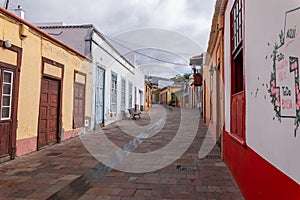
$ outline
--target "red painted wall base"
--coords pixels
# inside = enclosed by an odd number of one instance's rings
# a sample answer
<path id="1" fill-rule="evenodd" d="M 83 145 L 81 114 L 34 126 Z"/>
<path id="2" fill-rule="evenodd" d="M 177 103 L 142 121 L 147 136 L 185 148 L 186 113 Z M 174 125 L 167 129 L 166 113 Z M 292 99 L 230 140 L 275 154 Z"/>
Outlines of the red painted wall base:
<path id="1" fill-rule="evenodd" d="M 30 137 L 32 138 L 28 138 L 19 140 L 16 141 L 16 156 L 21 156 L 32 152 L 37 150 L 37 137 Z"/>
<path id="2" fill-rule="evenodd" d="M 242 193 L 246 200 L 271 199 L 273 200 L 278 199 L 300 200 L 300 186 L 294 181 L 276 168 L 260 156 L 249 147 L 244 147 L 237 142 L 225 132 L 224 135 L 224 158 Z"/>
<path id="3" fill-rule="evenodd" d="M 75 137 L 82 134 L 83 132 L 83 128 L 80 128 L 76 129 L 68 131 L 65 132 L 62 138 L 62 141 Z"/>

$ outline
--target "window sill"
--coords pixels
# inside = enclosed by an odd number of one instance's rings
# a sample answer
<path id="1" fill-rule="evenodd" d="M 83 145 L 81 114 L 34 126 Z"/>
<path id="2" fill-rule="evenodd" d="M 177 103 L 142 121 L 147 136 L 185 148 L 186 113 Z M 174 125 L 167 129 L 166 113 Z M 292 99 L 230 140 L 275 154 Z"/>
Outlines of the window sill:
<path id="1" fill-rule="evenodd" d="M 228 135 L 234 140 L 238 143 L 245 148 L 247 147 L 246 141 L 243 139 L 237 136 L 236 135 L 229 132 L 228 131 Z"/>

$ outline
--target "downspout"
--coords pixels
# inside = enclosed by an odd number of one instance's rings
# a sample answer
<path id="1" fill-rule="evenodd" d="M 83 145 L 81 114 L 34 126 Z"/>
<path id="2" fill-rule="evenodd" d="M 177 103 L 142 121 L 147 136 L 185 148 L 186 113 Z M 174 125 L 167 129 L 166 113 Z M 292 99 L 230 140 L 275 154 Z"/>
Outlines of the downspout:
<path id="1" fill-rule="evenodd" d="M 220 27 L 220 41 L 221 39 L 220 46 L 220 60 L 221 58 L 220 65 L 220 74 L 219 79 L 221 76 L 222 85 L 223 87 L 221 91 L 222 93 L 223 101 L 219 104 L 222 110 L 221 114 L 221 118 L 223 122 L 223 124 L 221 124 L 220 131 L 221 131 L 220 133 L 221 151 L 221 159 L 224 160 L 224 137 L 225 119 L 225 115 L 224 117 L 225 109 L 225 102 L 224 104 L 225 96 L 225 86 L 224 73 L 225 69 L 224 56 L 224 24 L 225 17 L 223 13 L 221 21 L 222 23 L 222 27 Z"/>

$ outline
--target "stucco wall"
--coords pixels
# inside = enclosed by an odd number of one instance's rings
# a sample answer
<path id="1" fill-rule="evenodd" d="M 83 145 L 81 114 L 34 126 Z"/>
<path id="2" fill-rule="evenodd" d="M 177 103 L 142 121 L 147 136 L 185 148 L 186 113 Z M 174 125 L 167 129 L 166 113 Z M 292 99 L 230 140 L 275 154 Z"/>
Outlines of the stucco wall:
<path id="1" fill-rule="evenodd" d="M 10 40 L 12 44 L 22 48 L 22 61 L 21 66 L 19 94 L 18 113 L 17 141 L 32 138 L 36 140 L 38 133 L 40 95 L 42 72 L 42 57 L 45 57 L 59 63 L 64 65 L 63 93 L 62 96 L 62 129 L 66 132 L 73 130 L 73 96 L 74 70 L 77 70 L 87 74 L 86 88 L 91 88 L 91 62 L 67 48 L 49 39 L 30 27 L 26 26 L 24 33 L 26 36 L 21 40 L 19 33 L 22 23 L 12 18 L 0 13 L 0 38 L 3 40 Z M 90 109 L 91 105 L 91 94 L 90 90 L 86 90 L 86 94 L 85 117 L 89 119 L 91 115 Z M 1 55 L 6 54 L 7 51 L 1 49 Z M 17 144 L 17 150 L 23 148 Z M 30 149 L 32 150 L 36 149 L 36 145 Z M 24 148 L 24 153 L 28 153 Z"/>
<path id="2" fill-rule="evenodd" d="M 300 148 L 300 132 L 295 123 L 296 119 L 291 116 L 284 116 L 288 109 L 282 107 L 282 100 L 287 99 L 287 95 L 284 96 L 281 85 L 279 88 L 279 102 L 272 103 L 271 91 L 272 87 L 272 80 L 271 76 L 274 71 L 278 70 L 282 55 L 290 63 L 289 56 L 300 58 L 299 46 L 300 42 L 299 33 L 299 22 L 300 10 L 294 11 L 292 15 L 286 14 L 286 12 L 299 7 L 299 2 L 295 0 L 287 1 L 276 1 L 276 4 L 271 0 L 262 1 L 254 0 L 245 2 L 245 44 L 244 48 L 245 54 L 244 60 L 245 70 L 246 100 L 246 143 L 250 147 L 257 153 L 277 168 L 300 184 L 300 159 L 297 159 Z M 225 66 L 227 70 L 225 72 L 225 100 L 226 130 L 230 132 L 230 52 L 228 47 L 230 46 L 230 12 L 233 1 L 229 1 L 226 12 L 225 29 Z M 289 113 L 295 113 L 293 109 L 297 110 L 295 98 L 297 91 L 295 85 L 295 81 L 299 80 L 297 75 L 294 71 L 293 73 L 283 73 L 280 78 L 277 73 L 275 79 L 277 84 L 281 82 L 285 84 L 289 89 L 291 93 L 290 97 L 292 104 Z M 288 29 L 296 30 L 295 37 L 289 38 L 287 33 Z M 277 49 L 276 61 L 274 66 L 273 54 L 276 44 L 281 47 Z M 282 33 L 285 39 L 283 43 L 281 42 L 279 36 Z M 279 110 L 277 104 L 281 106 Z"/>
<path id="3" fill-rule="evenodd" d="M 125 60 L 110 46 L 100 37 L 95 33 L 93 37 L 94 42 L 92 45 L 92 52 L 93 62 L 105 69 L 105 95 L 104 104 L 105 102 L 104 111 L 104 124 L 106 125 L 121 119 L 124 117 L 121 111 L 121 82 L 122 78 L 126 80 L 126 89 L 125 108 L 127 114 L 129 105 L 128 97 L 129 85 L 129 80 L 133 85 L 132 91 L 133 97 L 132 102 L 134 107 L 134 101 L 135 95 L 134 97 L 135 77 L 135 69 Z M 117 73 L 117 112 L 112 112 L 110 108 L 111 100 L 111 76 L 112 72 Z"/>

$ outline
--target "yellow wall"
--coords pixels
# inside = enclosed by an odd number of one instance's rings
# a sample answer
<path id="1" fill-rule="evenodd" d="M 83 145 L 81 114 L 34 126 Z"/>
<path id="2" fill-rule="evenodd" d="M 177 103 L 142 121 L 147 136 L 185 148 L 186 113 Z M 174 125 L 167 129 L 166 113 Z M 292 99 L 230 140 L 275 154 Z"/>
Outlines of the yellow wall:
<path id="1" fill-rule="evenodd" d="M 2 48 L 4 47 L 0 48 L 0 61 L 8 64 L 15 65 L 16 67 L 17 63 L 17 53 L 12 51 L 8 51 L 4 48 Z"/>
<path id="2" fill-rule="evenodd" d="M 169 99 L 169 88 L 167 87 L 165 88 L 164 88 L 161 90 L 159 96 L 160 94 L 160 103 L 163 104 L 168 103 Z M 165 96 L 167 92 L 167 99 L 165 99 Z"/>
<path id="3" fill-rule="evenodd" d="M 153 90 L 152 86 L 151 86 L 147 84 L 145 84 L 145 93 L 144 98 L 145 102 L 144 104 L 145 110 L 149 110 L 151 108 L 152 104 L 152 94 Z"/>
<path id="4" fill-rule="evenodd" d="M 167 87 L 163 88 L 160 92 L 160 97 L 164 96 L 167 92 L 167 101 L 165 102 L 165 100 L 160 98 L 160 103 L 164 103 L 168 103 L 171 99 L 171 95 L 172 93 L 176 93 L 177 91 L 181 90 L 181 87 Z"/>
<path id="5" fill-rule="evenodd" d="M 86 116 L 91 117 L 91 90 L 88 88 L 91 88 L 91 66 L 89 62 L 82 59 L 81 57 L 73 55 L 67 51 L 60 47 L 56 45 L 52 42 L 44 39 L 42 42 L 42 56 L 58 62 L 64 65 L 64 71 L 63 94 L 63 100 L 62 104 L 63 110 L 63 128 L 67 131 L 72 129 L 73 121 L 73 100 L 74 70 L 77 70 L 86 73 L 87 77 L 86 94 L 86 107 L 85 111 Z"/>
<path id="6" fill-rule="evenodd" d="M 22 40 L 19 34 L 21 23 L 12 18 L 7 16 L 0 12 L 0 40 L 10 40 L 12 44 L 22 48 L 22 58 L 20 80 L 18 110 L 18 117 L 17 140 L 33 137 L 36 137 L 38 133 L 38 123 L 41 83 L 42 74 L 41 70 L 42 64 L 42 57 L 48 58 L 64 65 L 63 95 L 62 98 L 62 128 L 66 131 L 72 130 L 73 114 L 73 96 L 74 70 L 77 70 L 87 74 L 86 97 L 86 106 L 85 113 L 86 117 L 91 117 L 91 68 L 92 66 L 90 61 L 81 57 L 70 50 L 41 35 L 39 32 L 25 26 L 25 33 L 27 37 Z M 11 56 L 7 49 L 6 50 L 2 48 L 0 51 L 1 54 L 0 59 L 3 63 L 3 56 Z"/>

